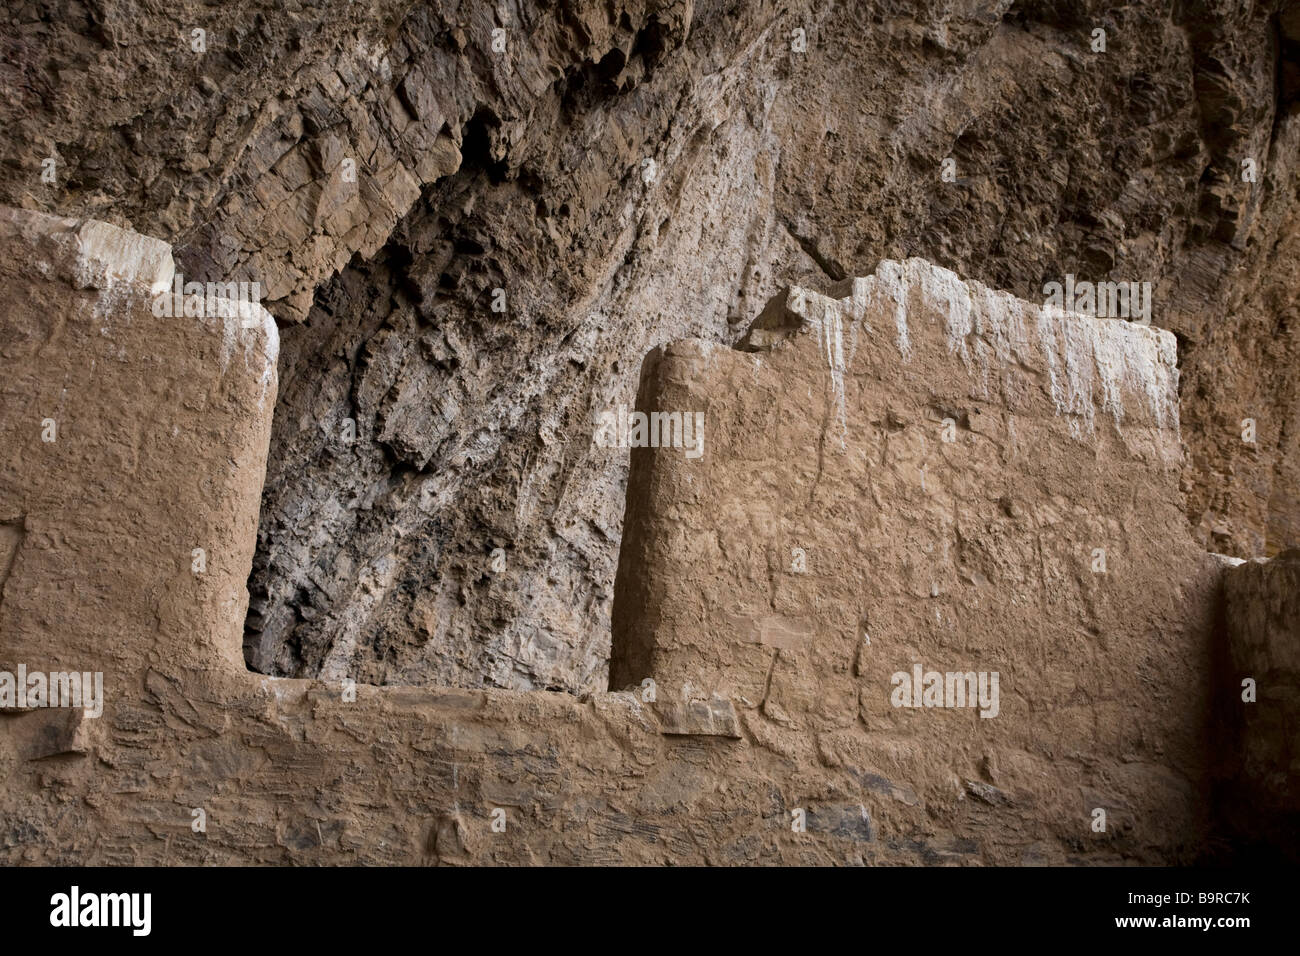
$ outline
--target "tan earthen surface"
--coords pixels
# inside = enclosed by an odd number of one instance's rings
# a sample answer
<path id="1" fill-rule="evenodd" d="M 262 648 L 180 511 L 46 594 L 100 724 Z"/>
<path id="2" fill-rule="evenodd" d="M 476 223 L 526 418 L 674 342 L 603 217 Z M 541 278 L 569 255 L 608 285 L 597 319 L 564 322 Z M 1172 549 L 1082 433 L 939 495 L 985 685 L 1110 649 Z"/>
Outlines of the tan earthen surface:
<path id="1" fill-rule="evenodd" d="M 1168 333 L 1132 327 L 1102 331 L 1003 297 L 1002 334 L 991 326 L 985 293 L 913 259 L 849 289 L 845 303 L 794 290 L 765 313 L 765 351 L 746 353 L 685 341 L 647 361 L 641 397 L 645 408 L 705 413 L 704 454 L 692 460 L 676 447 L 634 451 L 615 634 L 615 675 L 636 691 L 586 694 L 365 687 L 265 677 L 244 669 L 240 639 L 275 388 L 273 326 L 153 316 L 148 289 L 168 270 L 164 244 L 12 211 L 0 219 L 0 297 L 12 306 L 0 345 L 4 415 L 0 419 L 0 668 L 103 671 L 106 701 L 100 718 L 42 709 L 0 714 L 0 858 L 12 863 L 567 863 L 1157 863 L 1199 858 L 1210 821 L 1210 656 L 1220 566 L 1191 543 L 1176 490 L 1181 457 Z M 999 713 L 891 706 L 891 674 L 912 667 L 999 672 Z M 1132 368 L 1102 369 L 1111 335 L 1121 336 Z M 1092 547 L 1106 549 L 1106 573 L 1092 571 Z M 55 441 L 41 442 L 45 417 L 59 423 Z M 1094 809 L 1107 810 L 1106 832 L 1092 830 Z M 804 551 L 805 571 L 790 570 L 792 548 Z M 956 442 L 942 441 L 943 418 L 953 419 Z"/>

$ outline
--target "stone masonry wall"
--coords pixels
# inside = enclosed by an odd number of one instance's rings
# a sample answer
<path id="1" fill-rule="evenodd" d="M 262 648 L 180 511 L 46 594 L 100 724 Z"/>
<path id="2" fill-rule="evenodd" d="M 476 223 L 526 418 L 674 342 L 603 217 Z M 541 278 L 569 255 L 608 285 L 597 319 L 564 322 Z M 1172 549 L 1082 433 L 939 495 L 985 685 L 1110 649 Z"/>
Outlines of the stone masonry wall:
<path id="1" fill-rule="evenodd" d="M 1214 570 L 1180 518 L 1177 382 L 1173 336 L 1164 331 L 1049 312 L 914 259 L 880 264 L 875 276 L 846 284 L 843 300 L 796 288 L 773 303 L 749 338 L 750 354 L 691 341 L 674 344 L 648 360 L 640 398 L 643 408 L 703 413 L 707 452 L 696 461 L 671 448 L 635 450 L 616 602 L 613 687 L 653 677 L 667 693 L 714 694 L 735 701 L 756 740 L 783 728 L 803 731 L 825 764 L 871 765 L 914 788 L 932 813 L 973 797 L 1032 807 L 1034 819 L 1068 822 L 1103 806 L 1112 824 L 1168 846 L 1204 827 Z M 999 673 L 1001 713 L 982 720 L 973 709 L 901 709 L 891 703 L 891 675 L 923 670 Z"/>
<path id="2" fill-rule="evenodd" d="M 1228 643 L 1226 694 L 1228 716 L 1226 750 L 1234 757 L 1224 802 L 1229 809 L 1226 821 L 1234 838 L 1251 841 L 1259 852 L 1271 857 L 1300 859 L 1297 835 L 1300 831 L 1300 551 L 1292 549 L 1267 562 L 1252 561 L 1241 564 L 1224 574 L 1225 614 Z"/>
<path id="3" fill-rule="evenodd" d="M 0 16 L 0 205 L 104 221 L 170 242 L 178 271 L 194 281 L 258 281 L 282 334 L 277 403 L 245 624 L 247 665 L 274 676 L 583 693 L 607 687 L 613 584 L 621 540 L 628 456 L 591 446 L 591 415 L 634 400 L 642 358 L 654 347 L 691 337 L 731 346 L 778 290 L 873 273 L 880 261 L 920 257 L 1034 302 L 1062 278 L 1150 282 L 1153 323 L 1178 337 L 1186 515 L 1202 548 L 1249 559 L 1300 546 L 1300 6 L 1292 0 L 1228 2 L 977 0 L 420 0 L 170 0 L 16 0 Z M 505 570 L 489 570 L 495 549 L 506 552 Z"/>
<path id="4" fill-rule="evenodd" d="M 1198 858 L 1209 825 L 1208 663 L 1219 566 L 1194 548 L 1179 513 L 1176 383 L 1167 333 L 1036 313 L 1028 306 L 915 260 L 885 264 L 841 301 L 795 290 L 774 304 L 749 339 L 754 354 L 682 342 L 647 361 L 642 392 L 647 407 L 705 413 L 703 455 L 671 447 L 635 451 L 616 610 L 615 673 L 637 689 L 587 694 L 360 686 L 255 675 L 241 661 L 242 625 L 276 382 L 274 326 L 259 312 L 238 320 L 155 316 L 150 293 L 172 276 L 167 244 L 107 226 L 10 211 L 0 217 L 0 299 L 13 305 L 0 342 L 0 669 L 103 671 L 106 703 L 98 718 L 62 709 L 0 713 L 0 859 L 7 863 L 1159 863 Z M 916 662 L 940 670 L 997 670 L 1002 678 L 999 714 L 891 707 L 891 672 Z M 1106 572 L 1096 572 L 1075 541 L 1107 549 Z M 803 549 L 804 572 L 787 571 L 792 549 Z M 1095 808 L 1107 810 L 1107 830 L 1093 829 Z"/>

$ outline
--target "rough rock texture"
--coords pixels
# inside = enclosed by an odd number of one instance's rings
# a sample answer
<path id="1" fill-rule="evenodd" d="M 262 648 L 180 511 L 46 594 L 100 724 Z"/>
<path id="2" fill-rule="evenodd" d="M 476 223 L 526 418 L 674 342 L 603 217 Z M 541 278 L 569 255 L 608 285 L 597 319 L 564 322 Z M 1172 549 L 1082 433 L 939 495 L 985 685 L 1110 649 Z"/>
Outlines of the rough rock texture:
<path id="1" fill-rule="evenodd" d="M 1228 751 L 1236 757 L 1224 802 L 1231 810 L 1228 821 L 1233 833 L 1252 842 L 1258 852 L 1300 863 L 1300 725 L 1300 551 L 1291 550 L 1266 563 L 1246 562 L 1224 575 L 1225 608 L 1228 636 L 1229 681 L 1227 689 L 1229 724 Z"/>
<path id="2" fill-rule="evenodd" d="M 1201 858 L 1210 832 L 1209 656 L 1221 565 L 1197 549 L 1179 515 L 1175 380 L 1170 333 L 1055 314 L 972 285 L 918 260 L 886 264 L 839 300 L 796 289 L 772 305 L 747 354 L 694 341 L 671 346 L 647 368 L 643 395 L 706 412 L 705 454 L 689 460 L 682 448 L 650 448 L 634 456 L 614 664 L 648 659 L 653 686 L 592 694 L 356 686 L 252 674 L 241 661 L 244 603 L 274 388 L 274 326 L 154 315 L 148 292 L 171 274 L 166 245 L 104 226 L 6 211 L 0 219 L 0 298 L 14 305 L 0 348 L 0 668 L 102 670 L 107 698 L 102 717 L 45 709 L 0 714 L 0 860 L 6 863 L 1168 863 Z M 892 709 L 890 669 L 919 660 L 928 667 L 1000 670 L 1000 713 Z M 807 574 L 786 574 L 783 553 L 791 541 L 806 547 Z M 1106 574 L 1093 574 L 1085 544 L 1109 548 Z M 955 443 L 942 442 L 940 413 L 960 424 Z M 42 442 L 42 417 L 61 423 L 56 440 Z M 192 548 L 202 546 L 208 561 L 196 574 Z"/>
<path id="3" fill-rule="evenodd" d="M 878 261 L 919 256 L 1037 302 L 1044 282 L 1065 276 L 1152 282 L 1155 323 L 1179 337 L 1187 516 L 1201 546 L 1243 557 L 1273 554 L 1300 542 L 1300 351 L 1297 312 L 1300 14 L 1284 2 L 1141 4 L 1008 2 L 742 2 L 673 0 L 318 3 L 174 3 L 159 9 L 113 0 L 93 5 L 18 3 L 0 23 L 0 202 L 99 218 L 167 239 L 187 279 L 256 279 L 286 329 L 245 657 L 266 673 L 408 683 L 579 690 L 603 687 L 626 469 L 624 456 L 591 445 L 593 413 L 633 400 L 641 359 L 651 348 L 689 335 L 731 345 L 779 287 L 872 274 Z M 943 159 L 955 159 L 955 183 L 939 179 Z M 56 182 L 41 181 L 44 158 L 55 158 Z M 1091 49 L 1094 28 L 1106 30 L 1106 52 Z M 193 29 L 206 28 L 205 53 L 193 51 Z M 1256 442 L 1241 441 L 1245 418 L 1255 420 Z M 1256 182 L 1243 180 L 1244 159 L 1256 160 Z"/>

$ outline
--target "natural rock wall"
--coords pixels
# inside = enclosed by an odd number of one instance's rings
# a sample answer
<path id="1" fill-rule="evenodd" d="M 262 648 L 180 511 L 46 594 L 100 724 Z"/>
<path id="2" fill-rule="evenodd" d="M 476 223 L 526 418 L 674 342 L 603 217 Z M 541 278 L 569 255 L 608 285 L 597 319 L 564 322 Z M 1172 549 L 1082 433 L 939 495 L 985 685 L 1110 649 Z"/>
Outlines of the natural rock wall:
<path id="1" fill-rule="evenodd" d="M 1153 283 L 1154 322 L 1179 338 L 1187 516 L 1202 547 L 1250 558 L 1296 545 L 1300 479 L 1297 176 L 1300 19 L 1284 2 L 1162 4 L 917 2 L 534 2 L 229 3 L 217 8 L 187 0 L 154 11 L 115 0 L 90 6 L 17 4 L 0 25 L 0 201 L 66 215 L 94 216 L 167 239 L 187 280 L 258 280 L 283 328 L 282 374 L 248 620 L 247 660 L 271 674 L 580 691 L 603 687 L 626 460 L 591 443 L 594 415 L 634 399 L 641 359 L 651 348 L 689 336 L 731 345 L 775 292 L 793 281 L 815 288 L 916 255 L 1032 301 L 1063 275 Z"/>

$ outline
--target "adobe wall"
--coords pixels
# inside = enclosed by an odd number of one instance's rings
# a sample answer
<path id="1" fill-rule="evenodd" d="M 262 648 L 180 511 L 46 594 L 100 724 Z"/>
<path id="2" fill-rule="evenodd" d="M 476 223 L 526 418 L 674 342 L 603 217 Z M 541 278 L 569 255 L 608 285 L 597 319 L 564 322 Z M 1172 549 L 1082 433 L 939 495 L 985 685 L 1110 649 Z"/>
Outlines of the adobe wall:
<path id="1" fill-rule="evenodd" d="M 861 285 L 847 306 L 795 292 L 794 309 L 776 308 L 756 346 L 797 324 L 808 330 L 755 355 L 680 343 L 647 364 L 643 394 L 654 407 L 705 412 L 706 451 L 696 460 L 673 448 L 635 451 L 617 606 L 616 672 L 658 690 L 588 695 L 357 686 L 264 677 L 243 668 L 242 627 L 275 387 L 275 324 L 153 316 L 148 291 L 172 275 L 167 245 L 110 227 L 6 210 L 0 220 L 0 299 L 10 305 L 0 352 L 0 668 L 102 670 L 107 701 L 100 718 L 42 709 L 0 713 L 0 859 L 6 863 L 903 863 L 1172 862 L 1197 856 L 1207 827 L 1207 676 L 1217 566 L 1193 547 L 1179 511 L 1175 381 L 1169 336 L 1148 330 L 1080 328 L 1074 318 L 1046 322 L 1059 350 L 1054 366 L 1020 304 L 1002 297 L 1004 329 L 963 327 L 958 284 L 915 260 L 896 270 L 897 303 Z M 938 669 L 998 670 L 1001 712 L 891 707 L 891 673 L 917 662 Z M 1135 359 L 1109 379 L 1094 365 L 1090 394 L 1080 354 Z M 1079 541 L 1107 549 L 1107 572 L 1094 574 Z M 791 573 L 786 559 L 796 546 L 807 556 L 807 573 Z M 959 423 L 956 443 L 941 442 L 941 418 Z M 1108 809 L 1107 831 L 1091 829 L 1096 806 Z M 56 440 L 42 442 L 43 419 L 57 421 Z"/>
<path id="2" fill-rule="evenodd" d="M 915 259 L 881 263 L 875 276 L 846 283 L 839 299 L 796 288 L 766 311 L 743 353 L 693 341 L 673 344 L 646 362 L 641 407 L 704 413 L 707 453 L 696 461 L 673 449 L 635 449 L 614 622 L 613 687 L 653 677 L 662 687 L 735 700 L 757 745 L 786 750 L 782 732 L 798 731 L 805 759 L 863 768 L 906 783 L 933 820 L 962 820 L 973 802 L 1004 804 L 1020 832 L 1086 846 L 1095 842 L 1081 822 L 1100 806 L 1125 842 L 1168 857 L 1205 831 L 1216 563 L 1194 544 L 1181 515 L 1176 345 L 1168 331 L 1047 311 Z M 927 671 L 999 674 L 1000 712 L 984 719 L 972 708 L 895 707 L 893 674 Z"/>
<path id="3" fill-rule="evenodd" d="M 1300 861 L 1300 550 L 1292 549 L 1267 562 L 1255 561 L 1241 563 L 1224 574 L 1224 583 L 1229 707 L 1225 709 L 1230 718 L 1225 748 L 1234 758 L 1222 802 L 1225 807 L 1225 821 L 1233 838 L 1247 842 L 1260 855 Z"/>

